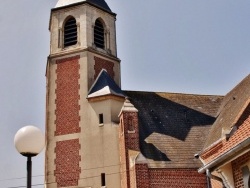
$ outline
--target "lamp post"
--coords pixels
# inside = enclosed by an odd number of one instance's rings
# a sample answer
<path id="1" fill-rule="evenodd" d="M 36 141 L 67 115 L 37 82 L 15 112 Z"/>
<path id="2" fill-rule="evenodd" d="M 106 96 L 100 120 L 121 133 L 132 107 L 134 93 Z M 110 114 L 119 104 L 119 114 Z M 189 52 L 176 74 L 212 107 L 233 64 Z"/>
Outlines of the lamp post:
<path id="1" fill-rule="evenodd" d="M 42 150 L 45 144 L 45 141 L 44 136 L 40 129 L 31 125 L 28 125 L 18 130 L 14 138 L 14 144 L 18 152 L 22 155 L 26 157 L 27 157 L 27 188 L 31 188 L 32 183 L 31 179 L 32 175 L 32 162 L 31 158 L 39 154 Z"/>

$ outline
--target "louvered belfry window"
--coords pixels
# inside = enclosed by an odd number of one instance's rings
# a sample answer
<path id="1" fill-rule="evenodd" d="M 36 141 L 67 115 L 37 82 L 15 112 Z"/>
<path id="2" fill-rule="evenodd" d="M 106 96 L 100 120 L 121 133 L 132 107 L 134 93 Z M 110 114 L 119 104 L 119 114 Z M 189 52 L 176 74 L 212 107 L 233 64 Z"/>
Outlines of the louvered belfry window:
<path id="1" fill-rule="evenodd" d="M 102 23 L 98 18 L 95 23 L 94 30 L 94 43 L 96 46 L 96 47 L 104 49 L 104 28 Z"/>
<path id="2" fill-rule="evenodd" d="M 71 45 L 75 45 L 77 42 L 77 27 L 75 18 L 72 17 L 68 19 L 65 24 L 64 29 L 64 47 L 71 46 Z"/>

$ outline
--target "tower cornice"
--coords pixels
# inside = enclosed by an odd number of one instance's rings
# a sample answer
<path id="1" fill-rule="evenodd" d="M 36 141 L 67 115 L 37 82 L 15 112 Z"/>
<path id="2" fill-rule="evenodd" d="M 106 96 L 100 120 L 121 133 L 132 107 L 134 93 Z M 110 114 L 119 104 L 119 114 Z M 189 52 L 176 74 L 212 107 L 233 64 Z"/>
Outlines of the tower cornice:
<path id="1" fill-rule="evenodd" d="M 82 1 L 84 2 L 79 2 L 70 4 L 68 5 L 57 7 L 51 9 L 50 13 L 49 28 L 48 28 L 50 32 L 51 20 L 52 11 L 53 12 L 60 10 L 66 10 L 64 9 L 75 7 L 83 4 L 87 4 L 96 8 L 100 9 L 105 12 L 113 16 L 114 16 L 115 20 L 116 18 L 116 16 L 117 14 L 111 11 L 109 11 L 99 6 L 87 1 Z"/>
<path id="2" fill-rule="evenodd" d="M 106 54 L 97 50 L 93 49 L 95 48 L 88 47 L 88 48 L 81 49 L 77 49 L 73 50 L 60 52 L 58 53 L 50 54 L 48 57 L 48 59 L 50 59 L 54 58 L 67 56 L 73 54 L 84 52 L 86 52 L 86 51 L 94 53 L 99 55 L 105 58 L 108 58 L 112 60 L 116 61 L 120 63 L 121 60 L 118 58 L 110 54 Z"/>

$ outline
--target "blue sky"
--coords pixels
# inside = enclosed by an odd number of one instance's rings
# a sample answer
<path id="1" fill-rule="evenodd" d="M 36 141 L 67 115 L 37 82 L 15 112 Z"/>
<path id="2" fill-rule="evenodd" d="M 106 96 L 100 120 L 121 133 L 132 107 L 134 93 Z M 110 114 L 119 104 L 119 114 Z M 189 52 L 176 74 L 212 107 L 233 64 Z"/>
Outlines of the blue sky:
<path id="1" fill-rule="evenodd" d="M 106 0 L 110 7 L 117 15 L 117 38 L 118 56 L 121 60 L 122 88 L 126 90 L 161 91 L 168 92 L 224 95 L 228 92 L 250 72 L 250 1 L 244 0 L 212 0 L 208 1 L 194 0 L 163 0 L 147 1 L 139 0 L 135 1 L 113 0 Z M 54 7 L 58 0 L 2 0 L 0 8 L 0 67 L 0 112 L 1 116 L 0 123 L 0 184 L 2 188 L 26 186 L 26 159 L 17 153 L 13 145 L 13 138 L 18 129 L 28 124 L 34 124 L 44 131 L 45 117 L 45 71 L 47 59 L 49 52 L 49 33 L 48 29 L 50 9 Z M 33 166 L 34 184 L 43 183 L 44 158 L 43 153 L 33 159 Z"/>

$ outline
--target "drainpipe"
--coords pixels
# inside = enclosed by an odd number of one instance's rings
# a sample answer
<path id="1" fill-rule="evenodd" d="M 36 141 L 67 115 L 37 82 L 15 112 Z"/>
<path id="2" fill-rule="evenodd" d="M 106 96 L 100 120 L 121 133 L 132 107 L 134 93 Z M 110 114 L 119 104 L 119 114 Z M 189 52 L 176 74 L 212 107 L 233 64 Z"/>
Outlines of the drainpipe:
<path id="1" fill-rule="evenodd" d="M 209 177 L 207 172 L 206 172 L 207 186 L 207 188 L 213 188 L 211 186 L 211 182 L 210 177 Z"/>
<path id="2" fill-rule="evenodd" d="M 210 169 L 206 169 L 206 174 L 208 178 L 209 179 L 213 179 L 221 182 L 223 187 L 223 188 L 227 188 L 226 187 L 222 179 L 222 178 L 219 177 L 211 174 L 212 173 L 208 170 Z M 208 179 L 208 188 L 211 188 L 211 183 Z"/>

